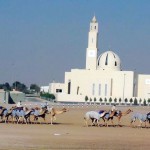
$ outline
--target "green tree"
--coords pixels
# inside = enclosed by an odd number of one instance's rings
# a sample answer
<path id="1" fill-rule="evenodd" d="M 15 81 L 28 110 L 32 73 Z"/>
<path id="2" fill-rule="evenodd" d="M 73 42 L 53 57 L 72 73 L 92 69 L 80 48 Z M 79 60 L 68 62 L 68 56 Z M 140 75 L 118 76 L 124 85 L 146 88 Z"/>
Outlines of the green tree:
<path id="1" fill-rule="evenodd" d="M 138 105 L 138 102 L 136 97 L 134 100 L 134 105 Z"/>
<path id="2" fill-rule="evenodd" d="M 145 98 L 143 104 L 145 106 L 147 106 Z"/>
<path id="3" fill-rule="evenodd" d="M 96 103 L 96 99 L 97 100 L 95 96 L 94 98 L 94 103 Z"/>
<path id="4" fill-rule="evenodd" d="M 12 88 L 18 91 L 24 92 L 24 94 L 27 90 L 27 89 L 26 85 L 18 81 L 16 81 L 12 84 Z"/>
<path id="5" fill-rule="evenodd" d="M 150 104 L 150 98 L 148 98 L 148 107 Z"/>
<path id="6" fill-rule="evenodd" d="M 89 101 L 88 100 L 88 96 L 85 96 L 85 102 Z"/>
<path id="7" fill-rule="evenodd" d="M 55 97 L 55 95 L 54 94 L 50 94 L 51 96 L 50 97 L 54 103 Z"/>
<path id="8" fill-rule="evenodd" d="M 127 105 L 128 100 L 129 99 L 125 98 L 125 102 Z"/>
<path id="9" fill-rule="evenodd" d="M 130 102 L 130 106 L 132 104 L 133 100 L 131 97 Z"/>
<path id="10" fill-rule="evenodd" d="M 11 88 L 8 82 L 6 82 L 6 83 L 2 85 L 2 87 L 4 90 L 5 91 L 10 91 L 11 89 Z"/>
<path id="11" fill-rule="evenodd" d="M 109 99 L 109 103 L 111 104 L 112 100 L 111 96 Z"/>
<path id="12" fill-rule="evenodd" d="M 30 90 L 33 90 L 38 93 L 40 92 L 40 87 L 36 84 L 31 84 L 30 86 Z"/>
<path id="13" fill-rule="evenodd" d="M 122 101 L 120 97 L 119 99 L 119 104 L 121 104 L 121 100 Z"/>
<path id="14" fill-rule="evenodd" d="M 117 98 L 115 98 L 114 100 L 115 104 L 117 102 Z"/>
<path id="15" fill-rule="evenodd" d="M 55 99 L 55 95 L 54 94 L 46 93 L 42 93 L 41 91 L 40 95 L 41 97 L 46 99 L 49 100 L 54 100 Z"/>
<path id="16" fill-rule="evenodd" d="M 3 89 L 3 84 L 0 84 L 0 89 Z"/>
<path id="17" fill-rule="evenodd" d="M 99 98 L 100 104 L 101 104 L 103 100 L 101 97 L 100 100 Z"/>

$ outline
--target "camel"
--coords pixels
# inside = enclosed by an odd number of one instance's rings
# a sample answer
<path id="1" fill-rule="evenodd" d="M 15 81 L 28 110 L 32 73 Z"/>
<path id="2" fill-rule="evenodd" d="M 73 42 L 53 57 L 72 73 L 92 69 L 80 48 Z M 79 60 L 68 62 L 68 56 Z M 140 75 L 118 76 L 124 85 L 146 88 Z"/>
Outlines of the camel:
<path id="1" fill-rule="evenodd" d="M 12 119 L 13 124 L 14 122 L 15 124 L 15 119 L 17 121 L 17 125 L 20 121 L 22 117 L 23 119 L 23 120 L 26 124 L 30 121 L 28 121 L 31 114 L 32 110 L 30 110 L 26 107 L 18 107 L 14 106 L 8 110 L 6 115 L 5 116 L 6 120 L 5 118 L 5 122 L 7 122 L 10 115 Z"/>
<path id="2" fill-rule="evenodd" d="M 150 112 L 146 114 L 138 113 L 133 114 L 133 117 L 132 115 L 130 124 L 131 128 L 132 126 L 133 121 L 135 123 L 136 120 L 139 120 L 140 122 L 141 123 L 137 126 L 142 127 L 143 122 L 145 122 L 145 126 L 146 128 L 146 124 L 148 121 L 150 125 Z M 134 126 L 135 128 L 135 125 Z"/>
<path id="3" fill-rule="evenodd" d="M 124 112 L 118 111 L 117 110 L 114 116 L 118 118 L 118 125 L 122 124 L 121 123 L 121 120 L 122 116 L 125 116 L 132 112 L 134 111 L 130 109 L 129 109 L 128 110 Z"/>
<path id="4" fill-rule="evenodd" d="M 117 111 L 113 111 L 112 113 L 112 111 L 109 113 L 105 115 L 104 115 L 103 119 L 105 123 L 107 121 L 108 122 L 111 118 L 112 125 L 114 125 L 113 122 L 113 117 L 117 117 L 118 119 L 118 125 L 120 126 L 121 121 L 120 121 L 123 115 L 124 116 L 125 116 L 130 113 L 133 112 L 131 109 L 126 110 L 128 111 L 123 112 L 119 110 Z M 107 125 L 108 127 L 108 124 Z"/>
<path id="5" fill-rule="evenodd" d="M 8 121 L 9 116 L 13 117 L 12 116 L 12 111 L 16 108 L 18 107 L 15 106 L 13 106 L 9 109 L 5 109 L 3 112 L 2 120 L 3 118 L 6 124 Z"/>
<path id="6" fill-rule="evenodd" d="M 51 125 L 53 125 L 53 121 L 56 120 L 56 115 L 61 114 L 68 111 L 66 108 L 64 108 L 60 110 L 56 110 L 56 109 L 52 107 L 48 107 L 47 109 L 49 114 L 51 115 L 51 120 L 50 121 Z"/>
<path id="7" fill-rule="evenodd" d="M 110 111 L 106 112 L 104 116 L 102 118 L 104 122 L 104 125 L 108 127 L 108 121 L 111 120 L 112 124 L 113 125 L 114 125 L 113 120 L 113 116 L 115 115 L 116 111 Z M 99 115 L 101 112 L 103 111 L 99 111 Z"/>
<path id="8" fill-rule="evenodd" d="M 22 124 L 24 121 L 26 124 L 29 123 L 30 119 L 29 121 L 29 118 L 32 112 L 32 110 L 30 110 L 26 107 L 16 107 L 18 108 L 14 108 L 11 115 L 12 116 L 12 120 L 14 124 L 16 118 L 17 121 L 17 125 L 21 120 L 23 118 Z"/>
<path id="9" fill-rule="evenodd" d="M 89 111 L 88 113 L 87 111 L 84 117 L 84 120 L 87 127 L 88 127 L 88 120 L 92 119 L 90 120 L 92 120 L 92 125 L 95 125 L 96 122 L 97 126 L 99 126 L 99 122 L 100 118 L 102 118 L 106 113 L 106 111 L 105 111 L 100 114 L 98 112 L 94 111 Z"/>
<path id="10" fill-rule="evenodd" d="M 43 118 L 45 123 L 46 119 L 45 121 L 46 115 L 48 112 L 47 108 L 43 107 L 41 108 L 35 107 L 37 108 L 32 108 L 32 113 L 30 114 L 34 116 L 34 121 L 36 121 L 36 123 L 39 118 Z M 41 120 L 40 123 L 41 125 Z"/>
<path id="11" fill-rule="evenodd" d="M 6 108 L 2 106 L 0 106 L 0 116 L 2 120 L 3 116 L 4 110 L 6 110 Z"/>
<path id="12" fill-rule="evenodd" d="M 7 115 L 8 111 L 7 108 L 6 108 L 2 106 L 0 106 L 0 115 L 2 122 L 3 120 L 3 118 Z"/>

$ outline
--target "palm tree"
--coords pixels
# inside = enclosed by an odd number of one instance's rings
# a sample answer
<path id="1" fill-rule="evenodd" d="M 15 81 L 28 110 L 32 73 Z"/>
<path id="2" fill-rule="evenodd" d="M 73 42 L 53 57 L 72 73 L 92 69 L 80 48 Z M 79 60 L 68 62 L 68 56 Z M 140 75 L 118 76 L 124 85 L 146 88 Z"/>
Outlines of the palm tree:
<path id="1" fill-rule="evenodd" d="M 148 105 L 149 107 L 150 99 L 150 98 L 148 98 Z"/>

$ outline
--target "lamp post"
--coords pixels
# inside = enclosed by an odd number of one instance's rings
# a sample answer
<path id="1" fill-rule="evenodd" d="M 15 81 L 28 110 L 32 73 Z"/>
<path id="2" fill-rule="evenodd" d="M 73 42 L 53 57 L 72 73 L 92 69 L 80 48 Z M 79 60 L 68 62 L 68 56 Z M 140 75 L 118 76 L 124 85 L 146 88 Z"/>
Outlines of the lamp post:
<path id="1" fill-rule="evenodd" d="M 123 100 L 125 103 L 124 99 L 125 87 L 125 78 L 126 74 L 124 74 L 123 83 Z"/>

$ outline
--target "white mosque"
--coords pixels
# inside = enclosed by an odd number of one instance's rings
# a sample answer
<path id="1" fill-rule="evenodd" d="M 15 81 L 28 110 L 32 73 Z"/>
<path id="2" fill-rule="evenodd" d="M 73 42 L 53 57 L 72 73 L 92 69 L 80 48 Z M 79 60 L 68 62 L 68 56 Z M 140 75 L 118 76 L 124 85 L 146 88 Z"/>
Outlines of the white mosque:
<path id="1" fill-rule="evenodd" d="M 90 23 L 90 26 L 88 40 L 88 47 L 86 50 L 86 65 L 85 69 L 73 69 L 69 72 L 65 72 L 65 76 L 64 83 L 49 83 L 49 92 L 55 94 L 57 101 L 64 102 L 85 102 L 85 97 L 93 101 L 99 102 L 100 98 L 103 99 L 112 99 L 112 103 L 116 98 L 118 103 L 120 98 L 123 103 L 125 99 L 129 99 L 133 98 L 137 98 L 137 100 L 148 100 L 150 97 L 150 75 L 138 74 L 133 71 L 123 71 L 121 67 L 121 61 L 119 57 L 115 52 L 111 51 L 107 51 L 103 53 L 98 56 L 98 23 L 95 16 L 94 16 Z"/>

